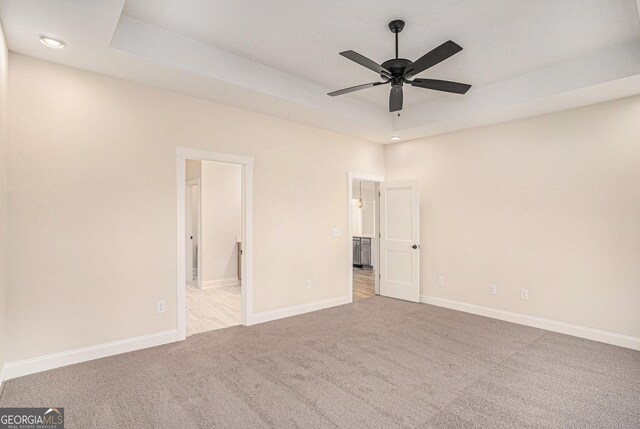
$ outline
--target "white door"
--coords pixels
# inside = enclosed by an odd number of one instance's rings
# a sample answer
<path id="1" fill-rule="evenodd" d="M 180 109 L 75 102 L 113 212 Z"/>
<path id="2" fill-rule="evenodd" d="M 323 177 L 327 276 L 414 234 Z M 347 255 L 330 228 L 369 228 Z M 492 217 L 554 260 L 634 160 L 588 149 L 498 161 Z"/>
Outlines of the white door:
<path id="1" fill-rule="evenodd" d="M 399 299 L 420 302 L 420 283 L 419 279 L 420 267 L 419 216 L 419 208 L 418 185 L 417 181 L 403 181 L 401 182 L 383 182 L 380 187 L 380 200 L 381 204 L 380 217 L 380 295 Z"/>

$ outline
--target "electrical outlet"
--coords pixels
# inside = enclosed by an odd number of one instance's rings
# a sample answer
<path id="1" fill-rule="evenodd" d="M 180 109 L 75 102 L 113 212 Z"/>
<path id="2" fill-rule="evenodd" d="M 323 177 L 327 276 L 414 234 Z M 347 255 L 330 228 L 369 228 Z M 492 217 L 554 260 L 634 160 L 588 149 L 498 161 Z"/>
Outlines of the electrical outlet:
<path id="1" fill-rule="evenodd" d="M 305 283 L 305 289 L 311 289 L 312 285 L 312 284 L 311 280 L 306 280 Z"/>
<path id="2" fill-rule="evenodd" d="M 438 285 L 440 286 L 444 286 L 445 280 L 443 276 L 438 276 Z"/>
<path id="3" fill-rule="evenodd" d="M 529 299 L 528 290 L 529 289 L 521 289 L 521 299 L 526 300 L 528 300 Z"/>
<path id="4" fill-rule="evenodd" d="M 493 285 L 490 285 L 490 293 L 495 295 L 496 293 L 497 295 L 497 286 L 495 284 L 491 284 Z"/>
<path id="5" fill-rule="evenodd" d="M 166 302 L 164 301 L 158 301 L 157 304 L 157 312 L 158 314 L 165 313 L 166 309 Z"/>

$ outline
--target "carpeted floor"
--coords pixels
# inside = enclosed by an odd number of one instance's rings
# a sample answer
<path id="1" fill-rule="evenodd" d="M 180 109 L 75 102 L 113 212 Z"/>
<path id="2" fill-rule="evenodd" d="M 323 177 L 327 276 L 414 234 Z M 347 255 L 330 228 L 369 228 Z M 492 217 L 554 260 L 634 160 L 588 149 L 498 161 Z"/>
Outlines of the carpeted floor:
<path id="1" fill-rule="evenodd" d="M 8 381 L 0 400 L 0 406 L 64 406 L 68 428 L 494 428 L 640 428 L 640 352 L 422 304 L 417 304 L 379 297 L 374 297 L 351 304 L 250 327 L 239 326 L 191 336 L 187 341 L 80 364 Z"/>

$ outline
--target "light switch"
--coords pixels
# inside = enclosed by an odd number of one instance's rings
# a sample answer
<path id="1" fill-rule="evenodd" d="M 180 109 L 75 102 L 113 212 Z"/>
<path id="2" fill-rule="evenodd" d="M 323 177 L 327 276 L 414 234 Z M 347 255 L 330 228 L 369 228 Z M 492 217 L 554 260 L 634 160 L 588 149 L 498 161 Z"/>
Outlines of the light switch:
<path id="1" fill-rule="evenodd" d="M 333 228 L 333 237 L 340 237 L 342 235 L 341 228 Z"/>

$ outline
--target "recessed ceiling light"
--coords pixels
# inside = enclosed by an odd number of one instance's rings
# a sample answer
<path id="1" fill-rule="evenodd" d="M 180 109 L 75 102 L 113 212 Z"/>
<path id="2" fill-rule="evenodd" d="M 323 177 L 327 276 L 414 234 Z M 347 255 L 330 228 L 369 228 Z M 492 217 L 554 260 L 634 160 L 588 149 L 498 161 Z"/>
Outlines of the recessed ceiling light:
<path id="1" fill-rule="evenodd" d="M 67 44 L 63 41 L 46 36 L 42 35 L 41 37 L 40 35 L 40 42 L 44 45 L 51 48 L 58 49 L 64 48 Z"/>
<path id="2" fill-rule="evenodd" d="M 390 140 L 393 141 L 397 141 L 401 139 L 401 137 L 397 136 L 394 136 L 390 137 Z"/>

